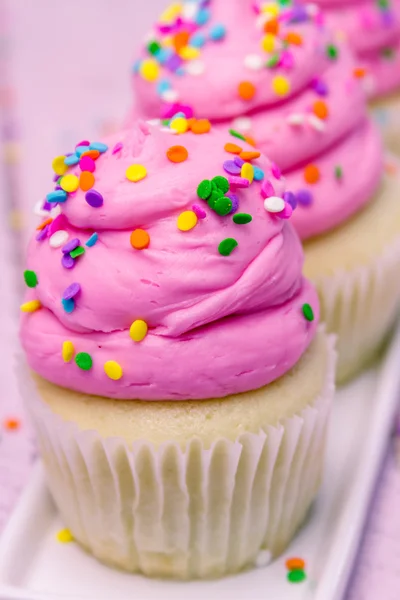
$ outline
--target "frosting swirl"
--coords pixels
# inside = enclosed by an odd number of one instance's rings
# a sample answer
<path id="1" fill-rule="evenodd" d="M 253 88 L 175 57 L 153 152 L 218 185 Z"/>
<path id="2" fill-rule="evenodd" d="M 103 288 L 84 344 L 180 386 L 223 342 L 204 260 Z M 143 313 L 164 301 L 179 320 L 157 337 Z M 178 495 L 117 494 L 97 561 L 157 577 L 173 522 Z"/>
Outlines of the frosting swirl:
<path id="1" fill-rule="evenodd" d="M 60 176 L 53 191 L 48 194 L 44 209 L 59 201 L 59 215 L 45 219 L 29 247 L 25 277 L 30 288 L 22 319 L 21 338 L 31 368 L 55 384 L 85 393 L 125 399 L 161 400 L 214 398 L 258 388 L 283 375 L 299 360 L 314 336 L 318 317 L 318 301 L 314 289 L 302 277 L 302 249 L 287 217 L 292 209 L 283 201 L 284 181 L 276 167 L 240 139 L 234 148 L 227 134 L 211 131 L 202 136 L 189 132 L 174 136 L 168 131 L 141 122 L 100 144 L 80 143 L 73 154 L 59 157 L 52 164 Z M 267 196 L 286 207 L 275 213 L 263 208 Z M 229 175 L 226 169 L 234 171 L 234 164 L 241 174 Z"/>

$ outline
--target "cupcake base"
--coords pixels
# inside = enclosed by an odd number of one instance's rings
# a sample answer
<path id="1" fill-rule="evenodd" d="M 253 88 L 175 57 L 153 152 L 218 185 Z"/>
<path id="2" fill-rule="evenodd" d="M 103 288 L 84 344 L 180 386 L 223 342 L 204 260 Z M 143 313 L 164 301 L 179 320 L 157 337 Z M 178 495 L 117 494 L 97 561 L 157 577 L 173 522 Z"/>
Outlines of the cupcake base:
<path id="1" fill-rule="evenodd" d="M 319 294 L 321 306 L 321 320 L 326 323 L 328 332 L 336 334 L 338 338 L 337 345 L 338 352 L 337 383 L 343 383 L 355 375 L 378 355 L 400 312 L 400 287 L 398 283 L 400 272 L 400 164 L 393 159 L 387 159 L 386 172 L 381 189 L 374 199 L 362 210 L 340 227 L 324 235 L 306 242 L 304 246 L 305 256 L 305 275 L 315 283 Z"/>
<path id="2" fill-rule="evenodd" d="M 305 518 L 321 482 L 326 428 L 333 392 L 335 354 L 332 339 L 320 330 L 315 340 L 297 365 L 281 379 L 262 389 L 218 400 L 178 402 L 156 402 L 120 401 L 82 395 L 58 387 L 33 374 L 34 386 L 25 377 L 24 394 L 35 426 L 51 492 L 65 522 L 78 542 L 101 561 L 118 568 L 151 576 L 184 579 L 220 577 L 254 564 L 260 549 L 267 549 L 275 556 L 284 550 Z"/>
<path id="3" fill-rule="evenodd" d="M 377 100 L 372 101 L 370 105 L 374 118 L 382 131 L 387 148 L 398 155 L 400 155 L 400 92 L 397 92 Z"/>

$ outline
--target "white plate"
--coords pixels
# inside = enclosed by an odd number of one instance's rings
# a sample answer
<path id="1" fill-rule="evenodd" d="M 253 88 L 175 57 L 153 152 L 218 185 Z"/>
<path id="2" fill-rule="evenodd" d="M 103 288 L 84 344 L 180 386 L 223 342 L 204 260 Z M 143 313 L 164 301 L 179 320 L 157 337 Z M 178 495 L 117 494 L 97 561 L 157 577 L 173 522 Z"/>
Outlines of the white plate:
<path id="1" fill-rule="evenodd" d="M 353 564 L 379 468 L 387 443 L 400 389 L 400 328 L 382 362 L 337 393 L 329 434 L 326 475 L 322 490 L 307 523 L 285 554 L 268 566 L 217 581 L 182 583 L 158 581 L 115 571 L 100 564 L 74 544 L 61 544 L 56 539 L 56 534 L 63 526 L 45 486 L 41 466 L 37 467 L 33 478 L 0 541 L 0 600 L 48 600 L 52 599 L 89 600 L 189 600 L 217 599 L 222 600 L 340 600 L 343 596 Z M 307 561 L 307 580 L 300 584 L 290 584 L 286 577 L 285 558 L 298 555 Z"/>

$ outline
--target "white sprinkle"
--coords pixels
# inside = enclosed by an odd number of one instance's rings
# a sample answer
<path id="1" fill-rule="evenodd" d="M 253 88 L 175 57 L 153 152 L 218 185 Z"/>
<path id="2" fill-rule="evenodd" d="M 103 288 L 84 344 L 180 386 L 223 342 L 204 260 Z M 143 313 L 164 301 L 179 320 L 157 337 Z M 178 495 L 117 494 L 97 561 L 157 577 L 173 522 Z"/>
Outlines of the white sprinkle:
<path id="1" fill-rule="evenodd" d="M 173 135 L 177 135 L 178 133 L 177 131 L 168 127 L 163 127 L 159 130 L 164 133 L 168 133 Z"/>
<path id="2" fill-rule="evenodd" d="M 43 210 L 42 205 L 43 207 L 44 201 L 42 200 L 40 200 L 35 204 L 34 209 L 34 213 L 36 216 L 43 217 L 48 217 L 49 215 L 49 211 Z"/>
<path id="3" fill-rule="evenodd" d="M 294 126 L 299 126 L 303 125 L 305 120 L 305 116 L 303 114 L 295 113 L 291 113 L 287 118 L 287 123 Z"/>
<path id="4" fill-rule="evenodd" d="M 278 213 L 282 211 L 285 207 L 285 201 L 281 198 L 276 196 L 272 196 L 264 200 L 264 207 L 267 212 L 276 213 Z"/>
<path id="5" fill-rule="evenodd" d="M 179 95 L 177 91 L 172 89 L 167 89 L 169 90 L 164 91 L 161 96 L 164 101 L 168 103 L 172 103 L 176 102 L 179 98 Z"/>
<path id="6" fill-rule="evenodd" d="M 308 15 L 311 16 L 315 16 L 319 14 L 320 10 L 319 6 L 317 4 L 313 3 L 310 3 L 305 6 Z"/>
<path id="7" fill-rule="evenodd" d="M 256 20 L 256 27 L 259 29 L 263 29 L 265 24 L 269 19 L 270 21 L 270 15 L 267 14 L 267 13 L 263 13 L 259 15 Z"/>
<path id="8" fill-rule="evenodd" d="M 197 2 L 195 2 L 189 1 L 191 2 L 186 2 L 183 4 L 182 11 L 182 16 L 186 19 L 190 20 L 194 20 L 197 14 L 198 10 L 198 6 Z"/>
<path id="9" fill-rule="evenodd" d="M 145 122 L 151 126 L 160 126 L 161 122 L 161 120 L 159 119 L 152 119 Z"/>
<path id="10" fill-rule="evenodd" d="M 69 236 L 66 230 L 59 230 L 54 233 L 49 239 L 49 243 L 52 248 L 57 248 L 63 246 L 68 240 Z"/>
<path id="11" fill-rule="evenodd" d="M 232 122 L 232 128 L 241 131 L 247 131 L 251 130 L 252 126 L 252 121 L 250 117 L 239 117 Z"/>
<path id="12" fill-rule="evenodd" d="M 54 219 L 55 218 L 61 214 L 61 209 L 60 205 L 57 205 L 53 207 L 50 212 L 50 217 Z"/>
<path id="13" fill-rule="evenodd" d="M 193 60 L 189 62 L 188 62 L 185 68 L 186 72 L 190 75 L 194 76 L 198 76 L 203 74 L 205 70 L 205 65 L 203 61 L 201 60 Z"/>
<path id="14" fill-rule="evenodd" d="M 325 122 L 314 114 L 310 114 L 309 116 L 308 114 L 308 121 L 311 126 L 316 130 L 320 132 L 321 132 L 325 131 L 326 127 Z"/>
<path id="15" fill-rule="evenodd" d="M 255 565 L 258 568 L 263 568 L 269 565 L 272 559 L 272 555 L 270 551 L 268 550 L 261 550 L 258 554 L 256 558 Z"/>
<path id="16" fill-rule="evenodd" d="M 250 54 L 245 57 L 244 62 L 245 67 L 252 70 L 258 70 L 262 69 L 263 65 L 263 58 L 260 56 L 256 54 Z"/>

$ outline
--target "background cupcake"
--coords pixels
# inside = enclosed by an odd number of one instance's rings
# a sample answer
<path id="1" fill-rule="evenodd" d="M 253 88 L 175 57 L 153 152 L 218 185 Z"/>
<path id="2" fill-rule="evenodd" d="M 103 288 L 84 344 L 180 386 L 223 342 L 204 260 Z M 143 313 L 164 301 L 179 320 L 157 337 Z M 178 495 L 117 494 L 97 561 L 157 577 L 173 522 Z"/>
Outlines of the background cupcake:
<path id="1" fill-rule="evenodd" d="M 319 486 L 322 470 L 325 430 L 333 388 L 333 341 L 317 328 L 319 312 L 316 291 L 302 276 L 302 249 L 288 218 L 293 210 L 277 169 L 245 143 L 238 152 L 227 135 L 218 133 L 170 135 L 173 130 L 140 123 L 103 143 L 80 142 L 73 152 L 54 159 L 55 189 L 48 194 L 44 210 L 51 210 L 38 229 L 29 247 L 25 280 L 29 288 L 20 333 L 35 385 L 24 391 L 35 424 L 51 490 L 65 522 L 79 543 L 104 562 L 149 575 L 184 578 L 220 576 L 253 564 L 261 547 L 275 554 L 281 553 L 304 519 Z M 274 198 L 264 195 L 270 184 L 276 191 Z M 236 173 L 227 176 L 224 168 L 238 166 Z"/>
<path id="2" fill-rule="evenodd" d="M 322 316 L 329 330 L 339 335 L 338 379 L 344 381 L 355 373 L 374 356 L 397 316 L 400 299 L 400 291 L 395 283 L 400 267 L 400 213 L 396 199 L 400 183 L 397 164 L 386 160 L 386 174 L 380 134 L 368 116 L 360 69 L 356 65 L 347 46 L 337 44 L 333 32 L 325 26 L 322 14 L 316 6 L 274 2 L 258 3 L 236 1 L 229 4 L 229 11 L 224 11 L 225 3 L 214 0 L 205 6 L 199 5 L 192 16 L 168 14 L 155 26 L 152 40 L 147 42 L 142 57 L 135 63 L 134 86 L 136 94 L 136 111 L 144 116 L 171 119 L 174 128 L 174 115 L 211 119 L 218 128 L 228 130 L 239 145 L 244 140 L 249 141 L 273 159 L 282 170 L 298 207 L 293 217 L 293 223 L 304 242 L 305 256 L 305 272 L 317 285 L 321 300 Z M 267 193 L 274 194 L 273 185 Z M 180 48 L 183 37 L 186 45 Z"/>

